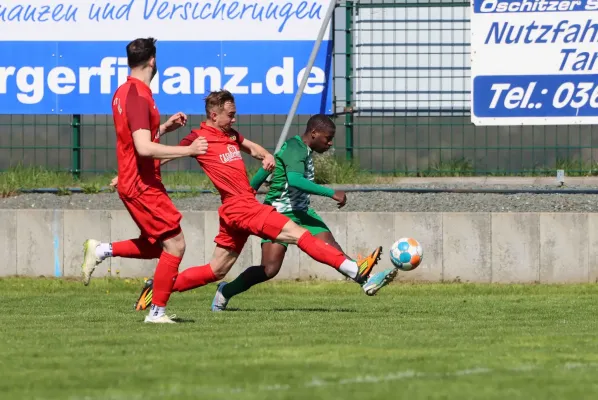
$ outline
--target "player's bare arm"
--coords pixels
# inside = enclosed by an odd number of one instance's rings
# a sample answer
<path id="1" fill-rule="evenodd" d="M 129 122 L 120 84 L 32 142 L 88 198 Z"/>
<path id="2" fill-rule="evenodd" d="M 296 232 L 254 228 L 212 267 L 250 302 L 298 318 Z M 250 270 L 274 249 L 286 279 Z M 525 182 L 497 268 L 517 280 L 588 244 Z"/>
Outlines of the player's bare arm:
<path id="1" fill-rule="evenodd" d="M 240 149 L 254 158 L 262 161 L 262 167 L 267 171 L 271 173 L 275 166 L 275 161 L 273 155 L 260 145 L 245 138 L 240 145 Z"/>
<path id="2" fill-rule="evenodd" d="M 160 125 L 160 136 L 173 131 L 177 129 L 186 125 L 188 120 L 187 115 L 182 112 L 178 112 L 172 116 L 164 123 Z"/>
<path id="3" fill-rule="evenodd" d="M 199 137 L 195 140 L 199 143 L 205 142 L 205 150 L 200 154 L 205 154 L 205 151 L 207 151 L 207 142 L 204 137 Z M 118 176 L 115 176 L 112 180 L 110 184 L 111 187 L 116 188 L 117 188 L 118 184 Z M 165 158 L 161 159 L 161 161 L 160 165 L 163 165 L 175 159 L 175 157 L 171 158 Z M 171 146 L 166 146 L 169 147 L 173 147 Z M 186 146 L 184 147 L 188 147 L 190 146 Z M 192 155 L 193 156 L 196 154 Z"/>
<path id="4" fill-rule="evenodd" d="M 178 145 L 179 146 L 188 146 L 193 143 L 191 142 L 186 140 L 182 140 Z M 164 158 L 166 159 L 162 159 L 160 163 L 161 166 L 173 160 L 173 158 Z M 207 143 L 207 139 L 204 138 L 206 137 L 200 136 L 199 136 L 194 140 L 201 139 Z M 205 154 L 205 151 L 204 153 L 201 154 Z"/>
<path id="5" fill-rule="evenodd" d="M 263 160 L 267 155 L 272 155 L 260 145 L 245 138 L 240 145 L 241 150 L 250 155 L 254 158 L 259 160 Z"/>
<path id="6" fill-rule="evenodd" d="M 170 146 L 156 143 L 151 140 L 151 132 L 146 129 L 140 129 L 132 133 L 133 137 L 135 148 L 139 155 L 145 157 L 150 157 L 158 159 L 172 159 L 205 154 L 209 145 L 204 138 L 199 137 L 188 146 Z"/>

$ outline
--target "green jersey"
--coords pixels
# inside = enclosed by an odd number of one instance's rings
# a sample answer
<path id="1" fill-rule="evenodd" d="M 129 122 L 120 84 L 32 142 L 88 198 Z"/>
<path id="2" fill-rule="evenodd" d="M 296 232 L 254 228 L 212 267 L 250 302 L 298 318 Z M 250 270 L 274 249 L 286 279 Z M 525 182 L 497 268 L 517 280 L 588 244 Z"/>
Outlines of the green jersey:
<path id="1" fill-rule="evenodd" d="M 314 181 L 315 173 L 312 155 L 312 151 L 303 141 L 300 136 L 296 135 L 285 142 L 281 148 L 275 155 L 276 164 L 271 181 L 271 185 L 265 199 L 264 204 L 271 205 L 276 208 L 278 212 L 299 211 L 308 211 L 310 203 L 310 194 L 295 187 L 289 185 L 288 173 L 299 173 L 306 179 L 312 182 Z"/>

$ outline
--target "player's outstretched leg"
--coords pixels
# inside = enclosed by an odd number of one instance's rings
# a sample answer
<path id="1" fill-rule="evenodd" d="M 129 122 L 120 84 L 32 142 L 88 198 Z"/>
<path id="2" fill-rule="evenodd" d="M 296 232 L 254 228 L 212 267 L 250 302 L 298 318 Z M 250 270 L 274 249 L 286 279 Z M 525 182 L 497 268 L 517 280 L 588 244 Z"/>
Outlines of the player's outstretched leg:
<path id="1" fill-rule="evenodd" d="M 293 240 L 293 235 L 299 235 L 297 242 L 298 247 L 309 255 L 315 260 L 333 267 L 362 286 L 367 295 L 374 295 L 380 288 L 384 286 L 394 277 L 391 271 L 384 271 L 384 275 L 389 279 L 379 279 L 378 275 L 375 274 L 376 280 L 370 282 L 370 275 L 374 266 L 379 262 L 382 249 L 381 245 L 377 248 L 365 258 L 360 258 L 356 261 L 347 258 L 342 252 L 327 244 L 307 231 L 298 234 L 291 231 L 290 237 L 284 239 L 289 240 Z M 292 231 L 296 228 L 291 227 Z"/>
<path id="2" fill-rule="evenodd" d="M 247 290 L 253 286 L 271 279 L 277 275 L 282 265 L 288 245 L 285 243 L 273 242 L 269 239 L 263 239 L 261 244 L 262 254 L 261 265 L 249 267 L 234 280 L 229 283 L 224 282 L 217 290 L 215 301 L 213 303 L 213 309 L 220 311 L 226 307 L 225 303 L 233 297 Z M 328 227 L 317 213 L 310 208 L 307 212 L 299 211 L 290 212 L 282 214 L 287 218 L 311 232 L 316 236 L 337 249 L 342 252 L 343 251 L 330 232 Z M 275 222 L 279 223 L 280 229 L 274 231 L 278 234 L 287 221 L 280 220 Z M 350 257 L 343 253 L 347 259 Z M 216 298 L 221 298 L 218 302 Z"/>
<path id="3" fill-rule="evenodd" d="M 341 251 L 313 235 L 306 229 L 300 226 L 285 216 L 275 211 L 269 214 L 265 221 L 263 229 L 264 234 L 270 239 L 274 238 L 277 241 L 291 244 L 295 244 L 304 252 L 318 262 L 331 266 L 358 283 L 363 284 L 367 281 L 373 268 L 379 261 L 382 247 L 376 248 L 371 254 L 364 258 L 355 261 L 349 258 Z"/>
<path id="4" fill-rule="evenodd" d="M 211 309 L 216 312 L 225 310 L 230 299 L 234 296 L 243 293 L 253 286 L 271 279 L 277 275 L 282 265 L 286 251 L 286 246 L 279 243 L 273 243 L 265 240 L 262 244 L 262 254 L 261 265 L 249 267 L 230 283 L 222 282 L 218 285 L 216 293 L 212 303 Z"/>
<path id="5" fill-rule="evenodd" d="M 345 256 L 345 254 L 322 240 L 314 236 L 308 231 L 296 226 L 288 226 L 288 231 L 283 231 L 277 240 L 285 240 L 292 241 L 297 240 L 297 246 L 315 260 L 333 267 L 343 274 L 361 284 L 366 282 L 373 268 L 379 262 L 382 247 L 378 247 L 370 254 L 366 258 L 361 258 L 355 261 Z"/>
<path id="6" fill-rule="evenodd" d="M 376 294 L 380 289 L 392 281 L 396 276 L 397 272 L 396 268 L 390 268 L 368 277 L 365 281 L 362 279 L 353 279 L 360 284 L 363 290 L 367 295 L 372 296 Z M 315 236 L 334 247 L 343 253 L 347 259 L 351 259 L 342 249 L 335 239 L 331 232 L 326 231 L 316 234 Z M 379 261 L 382 248 L 380 247 L 366 258 L 358 257 L 357 264 L 361 266 L 367 264 L 367 258 L 376 257 Z M 374 265 L 373 262 L 369 264 Z"/>
<path id="7" fill-rule="evenodd" d="M 212 303 L 212 311 L 224 311 L 226 308 L 231 298 L 248 290 L 253 286 L 264 282 L 273 278 L 279 273 L 286 254 L 287 244 L 279 243 L 264 239 L 261 245 L 262 250 L 261 265 L 249 267 L 244 271 L 234 280 L 229 283 L 223 281 L 218 285 L 216 293 Z M 331 233 L 323 230 L 328 228 L 322 223 L 322 227 L 315 236 L 344 253 L 341 247 L 336 241 Z M 315 227 L 311 226 L 312 230 L 316 231 Z M 346 253 L 344 257 L 349 258 Z"/>
<path id="8" fill-rule="evenodd" d="M 83 245 L 84 249 L 83 262 L 81 267 L 83 278 L 83 282 L 85 286 L 89 285 L 90 279 L 96 267 L 108 257 L 117 257 L 141 259 L 151 259 L 160 258 L 162 251 L 161 245 L 157 242 L 152 244 L 145 238 L 137 238 L 133 239 L 110 243 L 106 243 L 93 239 L 86 240 Z"/>

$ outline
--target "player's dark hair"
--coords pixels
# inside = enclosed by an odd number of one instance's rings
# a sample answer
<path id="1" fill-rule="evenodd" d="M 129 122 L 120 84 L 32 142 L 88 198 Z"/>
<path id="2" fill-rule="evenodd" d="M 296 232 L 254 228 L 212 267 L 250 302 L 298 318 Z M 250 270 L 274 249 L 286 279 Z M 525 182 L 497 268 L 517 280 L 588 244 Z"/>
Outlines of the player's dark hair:
<path id="1" fill-rule="evenodd" d="M 211 92 L 205 99 L 205 106 L 206 116 L 209 116 L 210 111 L 216 108 L 222 110 L 226 102 L 230 102 L 234 103 L 234 97 L 229 91 L 225 90 L 221 90 L 219 91 L 215 91 Z"/>
<path id="2" fill-rule="evenodd" d="M 305 132 L 307 134 L 314 130 L 320 132 L 327 133 L 336 132 L 336 126 L 334 122 L 327 116 L 323 114 L 315 114 L 308 120 Z"/>
<path id="3" fill-rule="evenodd" d="M 157 40 L 151 37 L 147 38 L 139 38 L 132 41 L 126 46 L 128 65 L 131 68 L 133 68 L 147 64 L 151 58 L 156 56 L 156 48 L 155 44 Z"/>

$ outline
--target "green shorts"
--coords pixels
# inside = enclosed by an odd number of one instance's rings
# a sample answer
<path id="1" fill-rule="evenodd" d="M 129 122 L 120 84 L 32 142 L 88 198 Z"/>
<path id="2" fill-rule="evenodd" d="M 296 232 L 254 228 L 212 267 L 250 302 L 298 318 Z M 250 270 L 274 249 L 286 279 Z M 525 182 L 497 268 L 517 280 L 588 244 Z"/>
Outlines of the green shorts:
<path id="1" fill-rule="evenodd" d="M 327 232 L 331 232 L 327 226 L 319 215 L 310 207 L 307 212 L 303 211 L 291 211 L 282 213 L 282 215 L 286 216 L 294 222 L 300 226 L 308 230 L 312 235 L 316 235 L 320 233 Z M 261 243 L 267 243 L 273 241 L 267 239 L 263 239 Z M 275 241 L 275 243 L 279 243 L 287 248 L 288 244 Z"/>

